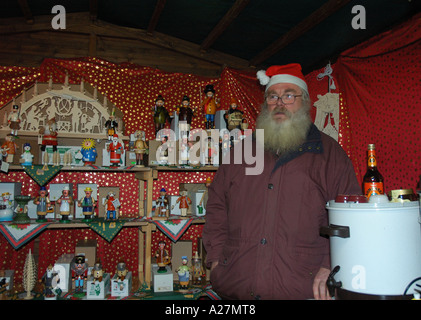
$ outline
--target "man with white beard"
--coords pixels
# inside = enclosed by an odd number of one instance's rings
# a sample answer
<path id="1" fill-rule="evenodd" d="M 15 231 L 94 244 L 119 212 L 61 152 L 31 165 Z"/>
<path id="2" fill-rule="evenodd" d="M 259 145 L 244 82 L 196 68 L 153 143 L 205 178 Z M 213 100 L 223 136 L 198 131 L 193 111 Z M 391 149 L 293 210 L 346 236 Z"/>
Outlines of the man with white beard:
<path id="1" fill-rule="evenodd" d="M 264 162 L 263 172 L 258 175 L 248 175 L 246 170 L 249 165 L 246 160 L 241 163 L 224 162 L 219 168 L 209 189 L 206 220 L 203 232 L 204 245 L 207 252 L 207 264 L 211 269 L 210 279 L 214 290 L 224 299 L 329 299 L 326 283 L 330 270 L 329 241 L 319 235 L 320 227 L 329 223 L 325 203 L 340 194 L 357 194 L 361 192 L 351 161 L 336 141 L 318 130 L 311 120 L 309 111 L 311 106 L 307 86 L 299 64 L 291 64 L 283 66 L 273 66 L 264 71 L 259 71 L 257 75 L 262 85 L 266 85 L 264 103 L 255 128 L 265 130 L 263 139 L 257 132 L 255 140 L 256 149 L 263 148 Z"/>

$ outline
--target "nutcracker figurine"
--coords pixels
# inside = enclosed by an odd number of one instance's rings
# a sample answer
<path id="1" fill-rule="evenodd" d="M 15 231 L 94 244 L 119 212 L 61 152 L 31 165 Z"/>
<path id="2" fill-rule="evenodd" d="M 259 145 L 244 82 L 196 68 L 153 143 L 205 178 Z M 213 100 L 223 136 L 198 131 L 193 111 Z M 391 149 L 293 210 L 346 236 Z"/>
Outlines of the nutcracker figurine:
<path id="1" fill-rule="evenodd" d="M 79 294 L 83 293 L 84 281 L 88 280 L 87 279 L 88 269 L 88 265 L 85 261 L 85 257 L 82 255 L 76 255 L 71 265 L 72 282 L 73 280 L 74 282 L 75 287 L 75 291 L 78 295 Z"/>

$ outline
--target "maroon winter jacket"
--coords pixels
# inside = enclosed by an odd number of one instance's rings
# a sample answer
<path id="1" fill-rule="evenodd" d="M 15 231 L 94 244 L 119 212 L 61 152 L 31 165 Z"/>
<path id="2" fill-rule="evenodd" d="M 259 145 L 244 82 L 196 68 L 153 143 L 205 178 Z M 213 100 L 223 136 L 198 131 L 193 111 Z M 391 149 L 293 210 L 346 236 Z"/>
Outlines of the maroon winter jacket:
<path id="1" fill-rule="evenodd" d="M 255 165 L 237 164 L 221 164 L 210 187 L 206 211 L 206 221 L 203 232 L 204 245 L 207 252 L 207 264 L 218 261 L 218 265 L 211 273 L 210 278 L 213 289 L 222 297 L 228 299 L 306 299 L 313 298 L 312 286 L 314 277 L 322 266 L 330 269 L 329 240 L 318 235 L 320 227 L 328 224 L 327 201 L 334 199 L 339 194 L 360 194 L 361 192 L 352 163 L 342 148 L 335 140 L 321 132 L 313 125 L 305 142 L 297 152 L 280 158 L 265 151 L 263 172 L 258 175 L 245 175 L 245 168 Z"/>

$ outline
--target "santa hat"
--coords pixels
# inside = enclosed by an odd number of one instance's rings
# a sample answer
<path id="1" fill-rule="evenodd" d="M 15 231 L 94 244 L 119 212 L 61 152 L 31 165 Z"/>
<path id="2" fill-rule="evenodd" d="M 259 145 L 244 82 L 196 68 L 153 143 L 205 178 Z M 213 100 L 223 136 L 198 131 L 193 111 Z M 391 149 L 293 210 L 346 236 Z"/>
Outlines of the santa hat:
<path id="1" fill-rule="evenodd" d="M 293 63 L 281 66 L 277 65 L 269 67 L 266 71 L 262 70 L 257 72 L 257 77 L 262 85 L 266 85 L 266 90 L 271 86 L 275 84 L 282 83 L 291 83 L 296 85 L 308 93 L 308 88 L 304 77 L 301 70 L 301 64 Z"/>

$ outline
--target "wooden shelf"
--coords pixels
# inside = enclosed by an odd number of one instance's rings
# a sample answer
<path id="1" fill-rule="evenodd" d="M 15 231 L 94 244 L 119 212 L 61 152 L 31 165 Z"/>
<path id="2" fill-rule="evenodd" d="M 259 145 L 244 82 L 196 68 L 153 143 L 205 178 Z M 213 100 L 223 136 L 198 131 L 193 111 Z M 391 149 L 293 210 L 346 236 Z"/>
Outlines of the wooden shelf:
<path id="1" fill-rule="evenodd" d="M 187 171 L 191 172 L 202 171 L 216 171 L 220 168 L 219 167 L 211 166 L 205 166 L 189 167 L 185 167 L 179 166 L 181 167 L 171 166 L 154 166 L 150 168 L 153 168 L 154 170 L 161 171 Z"/>

